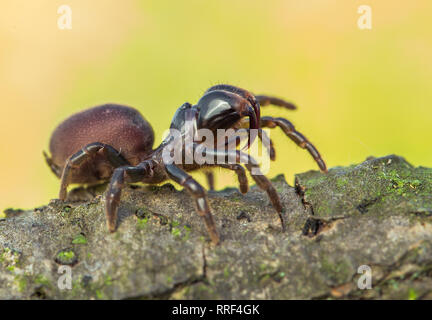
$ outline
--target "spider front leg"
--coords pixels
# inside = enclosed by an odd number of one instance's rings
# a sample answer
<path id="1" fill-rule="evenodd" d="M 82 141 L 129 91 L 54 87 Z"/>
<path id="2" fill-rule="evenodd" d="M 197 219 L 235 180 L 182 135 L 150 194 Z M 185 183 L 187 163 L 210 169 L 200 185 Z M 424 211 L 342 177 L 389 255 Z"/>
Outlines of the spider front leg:
<path id="1" fill-rule="evenodd" d="M 280 201 L 279 196 L 275 189 L 271 183 L 267 178 L 260 170 L 259 165 L 254 158 L 245 153 L 238 150 L 213 150 L 205 149 L 205 154 L 211 156 L 215 159 L 219 159 L 224 158 L 225 162 L 224 164 L 215 164 L 222 167 L 226 167 L 226 163 L 228 163 L 230 159 L 235 159 L 236 163 L 241 163 L 245 165 L 254 180 L 259 187 L 266 192 L 274 208 L 277 212 L 282 226 L 282 231 L 285 231 L 285 224 L 283 216 L 283 207 Z M 231 166 L 236 164 L 230 164 Z M 247 180 L 245 183 L 247 184 Z"/>
<path id="2" fill-rule="evenodd" d="M 266 147 L 270 158 L 273 162 L 275 159 L 275 151 L 273 142 L 266 132 L 260 128 L 258 129 L 258 137 L 261 142 L 265 141 L 269 144 L 264 146 Z M 251 129 L 247 128 L 243 128 L 249 135 L 253 133 L 250 132 Z"/>
<path id="3" fill-rule="evenodd" d="M 271 128 L 280 127 L 289 138 L 302 148 L 307 150 L 315 160 L 319 167 L 323 172 L 327 172 L 326 164 L 325 163 L 317 149 L 315 147 L 304 135 L 297 131 L 292 123 L 286 119 L 282 118 L 276 118 L 267 116 L 262 118 L 260 123 L 261 127 L 266 127 Z"/>
<path id="4" fill-rule="evenodd" d="M 106 198 L 105 210 L 107 223 L 108 228 L 110 232 L 114 232 L 116 228 L 117 216 L 122 190 L 125 183 L 134 183 L 139 182 L 147 178 L 151 178 L 154 174 L 153 170 L 155 164 L 151 161 L 145 161 L 141 163 L 134 167 L 132 166 L 125 166 L 115 169 L 110 182 L 107 193 Z"/>
<path id="5" fill-rule="evenodd" d="M 95 156 L 98 152 L 102 151 L 106 159 L 114 168 L 125 165 L 129 164 L 118 151 L 111 146 L 99 142 L 95 142 L 87 145 L 79 151 L 72 155 L 67 161 L 62 172 L 61 179 L 61 185 L 59 195 L 59 199 L 65 200 L 67 193 L 67 187 L 68 187 L 71 174 L 71 169 L 78 168 L 91 158 Z"/>
<path id="6" fill-rule="evenodd" d="M 265 141 L 269 144 L 264 145 L 266 148 L 270 158 L 273 162 L 275 159 L 275 151 L 273 141 L 261 127 L 262 125 L 262 121 L 260 121 L 260 128 L 256 129 L 258 134 L 257 134 L 259 139 L 261 142 Z M 237 126 L 236 125 L 235 129 L 240 130 L 244 130 L 248 135 L 248 136 L 252 134 L 251 129 L 247 126 L 249 126 L 247 119 L 241 119 Z M 229 140 L 226 144 L 227 147 L 229 144 Z M 236 136 L 235 139 L 237 139 Z"/>
<path id="7" fill-rule="evenodd" d="M 293 104 L 282 99 L 276 97 L 263 95 L 256 95 L 255 97 L 256 99 L 259 103 L 261 107 L 269 105 L 273 105 L 283 107 L 291 110 L 295 110 L 297 107 Z"/>
<path id="8" fill-rule="evenodd" d="M 166 171 L 171 179 L 178 183 L 185 188 L 191 195 L 195 199 L 196 209 L 197 213 L 203 218 L 208 232 L 210 236 L 212 241 L 215 245 L 219 244 L 220 240 L 213 217 L 211 213 L 206 195 L 205 189 L 195 180 L 188 174 L 183 170 L 174 164 L 166 164 L 165 167 Z"/>

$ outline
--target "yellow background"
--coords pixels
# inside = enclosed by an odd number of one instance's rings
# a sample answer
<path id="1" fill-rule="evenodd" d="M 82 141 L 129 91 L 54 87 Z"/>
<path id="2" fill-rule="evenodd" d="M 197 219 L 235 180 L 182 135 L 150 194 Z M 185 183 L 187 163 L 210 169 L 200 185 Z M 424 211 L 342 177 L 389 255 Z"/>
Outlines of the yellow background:
<path id="1" fill-rule="evenodd" d="M 41 150 L 47 150 L 50 134 L 57 124 L 69 115 L 85 108 L 108 102 L 128 104 L 139 109 L 154 127 L 158 143 L 169 124 L 176 108 L 186 101 L 195 103 L 209 86 L 223 82 L 238 85 L 257 93 L 267 93 L 286 98 L 300 107 L 293 113 L 272 107 L 264 109 L 262 113 L 288 117 L 317 147 L 330 167 L 360 162 L 370 155 L 381 156 L 393 153 L 402 155 L 415 165 L 432 166 L 432 81 L 432 4 L 431 0 L 393 1 L 267 0 L 263 1 L 241 0 L 136 1 L 92 0 L 0 0 L 0 210 L 9 207 L 28 208 L 44 204 L 57 196 L 59 182 L 44 163 Z M 271 132 L 277 148 L 277 161 L 272 165 L 269 177 L 284 172 L 291 184 L 295 173 L 317 168 L 309 155 L 275 130 Z M 363 4 L 372 6 L 373 30 L 361 30 L 357 27 L 358 7 Z M 64 3 L 72 8 L 72 30 L 58 30 L 57 25 L 57 9 Z M 233 173 L 219 172 L 218 187 L 235 184 Z"/>

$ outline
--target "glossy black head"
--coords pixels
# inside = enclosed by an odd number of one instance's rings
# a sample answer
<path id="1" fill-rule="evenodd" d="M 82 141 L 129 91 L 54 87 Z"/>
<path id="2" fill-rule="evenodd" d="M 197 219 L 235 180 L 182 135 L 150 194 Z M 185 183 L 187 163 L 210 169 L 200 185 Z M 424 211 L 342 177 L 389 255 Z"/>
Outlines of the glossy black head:
<path id="1" fill-rule="evenodd" d="M 230 91 L 216 89 L 216 90 L 209 91 L 201 98 L 196 106 L 198 110 L 197 129 L 205 128 L 211 130 L 215 133 L 219 129 L 227 129 L 232 128 L 244 117 L 249 117 L 249 129 L 258 129 L 260 124 L 259 113 L 259 104 L 253 106 L 250 101 L 238 94 Z M 248 148 L 252 142 L 249 135 Z"/>
<path id="2" fill-rule="evenodd" d="M 259 126 L 259 120 L 254 109 L 247 100 L 234 93 L 220 90 L 217 90 L 206 93 L 199 101 L 197 105 L 198 111 L 199 111 L 197 125 L 198 129 L 202 128 L 206 128 L 211 130 L 232 128 L 240 119 L 246 116 L 249 117 L 250 129 L 257 129 Z"/>
<path id="3" fill-rule="evenodd" d="M 207 93 L 213 91 L 225 91 L 233 93 L 240 96 L 245 99 L 248 100 L 251 105 L 254 109 L 258 120 L 260 119 L 260 105 L 256 98 L 253 94 L 246 90 L 232 85 L 224 84 L 219 84 L 209 88 L 206 92 Z"/>

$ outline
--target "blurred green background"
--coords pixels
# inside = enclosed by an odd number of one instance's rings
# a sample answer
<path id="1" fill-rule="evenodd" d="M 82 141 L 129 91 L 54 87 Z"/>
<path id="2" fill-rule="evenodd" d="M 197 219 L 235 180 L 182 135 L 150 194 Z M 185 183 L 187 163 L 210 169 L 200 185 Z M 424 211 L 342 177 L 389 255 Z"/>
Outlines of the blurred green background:
<path id="1" fill-rule="evenodd" d="M 274 94 L 296 103 L 299 109 L 293 113 L 273 107 L 263 109 L 264 114 L 288 117 L 317 147 L 330 167 L 360 162 L 370 155 L 381 156 L 393 153 L 402 155 L 415 165 L 432 166 L 432 107 L 432 2 L 428 0 L 397 1 L 273 0 L 186 0 L 182 1 L 46 0 L 31 1 L 17 0 L 0 0 L 0 151 L 0 210 L 10 207 L 28 208 L 44 204 L 57 197 L 59 182 L 43 161 L 42 150 L 47 150 L 51 131 L 67 116 L 88 107 L 108 102 L 122 103 L 138 108 L 154 127 L 158 144 L 175 111 L 185 100 L 194 104 L 209 86 L 222 82 L 237 85 L 258 93 Z M 272 165 L 269 176 L 284 173 L 291 184 L 295 173 L 317 168 L 310 156 L 275 129 L 272 133 L 277 150 L 277 161 Z M 57 25 L 57 9 L 64 3 L 72 8 L 72 30 L 58 30 Z M 361 30 L 357 27 L 358 7 L 364 4 L 372 6 L 372 30 Z M 232 172 L 220 171 L 216 176 L 218 188 L 236 183 Z M 203 182 L 202 173 L 196 173 L 199 178 Z"/>

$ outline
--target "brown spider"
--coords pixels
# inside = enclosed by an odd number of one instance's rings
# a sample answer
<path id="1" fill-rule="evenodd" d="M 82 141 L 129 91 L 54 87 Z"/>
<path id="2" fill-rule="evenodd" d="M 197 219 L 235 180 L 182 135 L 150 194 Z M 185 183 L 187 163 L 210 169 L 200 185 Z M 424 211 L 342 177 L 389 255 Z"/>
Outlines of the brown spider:
<path id="1" fill-rule="evenodd" d="M 201 148 L 206 157 L 227 159 L 234 156 L 235 163 L 215 161 L 211 164 L 201 164 L 194 160 L 190 163 L 169 163 L 164 155 L 165 150 L 170 147 L 168 154 L 172 155 L 173 151 L 180 150 L 184 162 L 186 145 L 175 140 L 171 134 L 157 147 L 153 150 L 154 136 L 152 128 L 136 109 L 112 103 L 88 109 L 69 117 L 56 128 L 51 138 L 50 145 L 51 159 L 44 153 L 47 162 L 52 170 L 61 180 L 59 197 L 62 201 L 66 198 L 68 185 L 72 183 L 85 184 L 94 184 L 110 180 L 106 200 L 105 210 L 108 228 L 113 233 L 116 228 L 117 214 L 122 189 L 125 183 L 142 182 L 148 184 L 158 184 L 168 179 L 172 179 L 188 190 L 195 201 L 196 211 L 203 218 L 213 244 L 218 244 L 220 240 L 208 203 L 205 189 L 186 172 L 204 167 L 211 168 L 217 166 L 235 171 L 238 176 L 240 190 L 244 195 L 248 190 L 248 183 L 243 163 L 251 175 L 257 185 L 267 193 L 281 221 L 284 230 L 283 210 L 278 194 L 268 179 L 260 173 L 258 163 L 249 155 L 237 149 L 233 150 L 217 147 L 203 147 L 203 140 L 193 140 L 192 151 Z M 322 171 L 326 171 L 326 166 L 316 148 L 284 118 L 260 117 L 260 107 L 272 104 L 290 109 L 296 109 L 294 105 L 278 98 L 263 95 L 255 96 L 246 90 L 230 85 L 217 85 L 209 88 L 195 106 L 185 102 L 176 112 L 171 124 L 171 130 L 176 129 L 183 135 L 191 129 L 194 137 L 199 129 L 208 129 L 214 133 L 219 129 L 249 130 L 257 129 L 259 138 L 263 140 L 263 127 L 273 128 L 278 127 L 299 146 L 309 151 Z M 270 139 L 269 153 L 271 159 L 275 160 L 275 151 Z M 213 182 L 212 174 L 208 173 L 208 182 Z M 191 128 L 187 129 L 187 123 L 192 124 Z M 249 136 L 248 147 L 252 141 Z"/>

